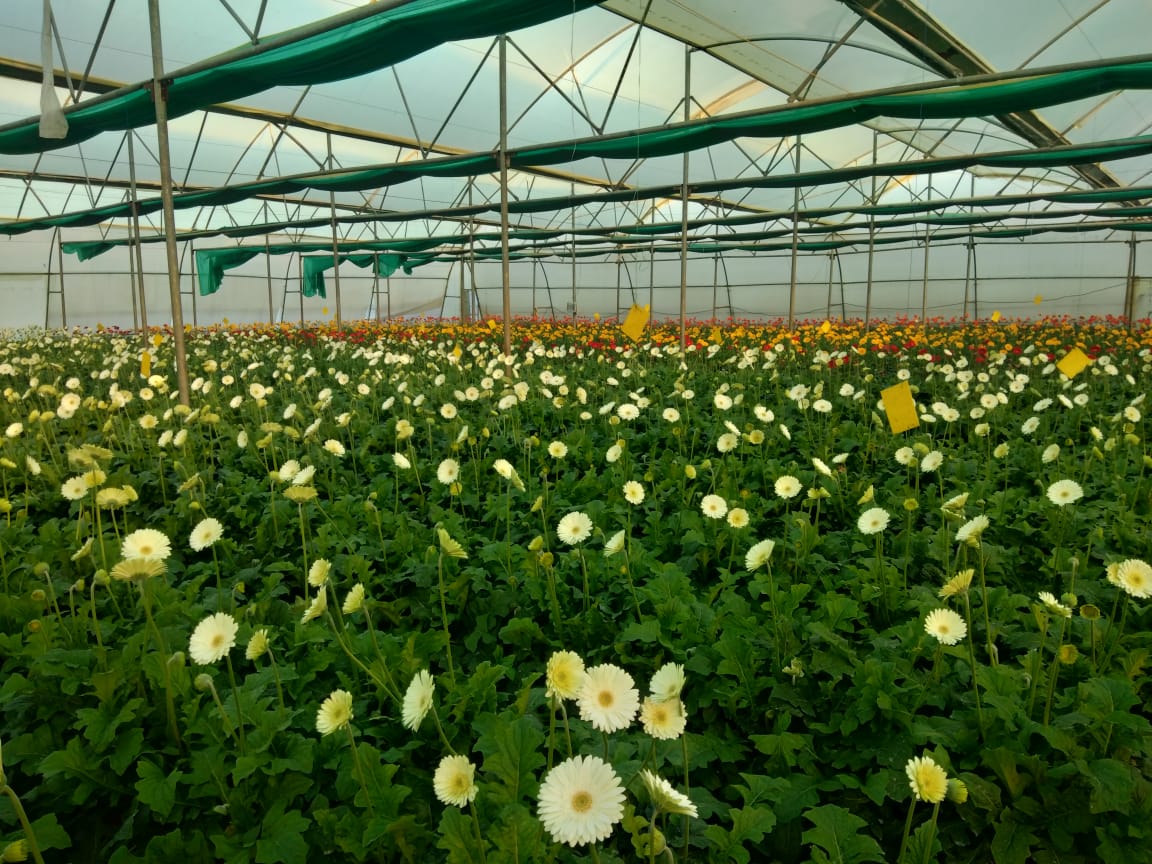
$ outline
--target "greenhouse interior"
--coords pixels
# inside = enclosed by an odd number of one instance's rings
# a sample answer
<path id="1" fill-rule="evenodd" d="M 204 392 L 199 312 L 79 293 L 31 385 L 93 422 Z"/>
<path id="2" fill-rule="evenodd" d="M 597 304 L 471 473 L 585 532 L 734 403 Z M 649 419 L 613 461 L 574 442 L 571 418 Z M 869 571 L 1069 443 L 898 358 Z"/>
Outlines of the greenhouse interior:
<path id="1" fill-rule="evenodd" d="M 1152 864 L 1152 454 L 1142 429 L 1152 365 L 1152 6 L 1136 0 L 203 0 L 5 0 L 0 42 L 0 861 L 302 863 L 306 861 L 597 862 Z"/>

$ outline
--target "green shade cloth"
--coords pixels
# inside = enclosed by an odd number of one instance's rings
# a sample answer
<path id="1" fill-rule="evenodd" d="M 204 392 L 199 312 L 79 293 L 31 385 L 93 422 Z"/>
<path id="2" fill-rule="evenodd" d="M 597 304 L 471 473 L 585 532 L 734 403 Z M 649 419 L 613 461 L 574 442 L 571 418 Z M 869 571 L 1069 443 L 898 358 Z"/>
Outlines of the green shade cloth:
<path id="1" fill-rule="evenodd" d="M 327 297 L 323 272 L 333 267 L 333 255 L 310 255 L 302 257 L 302 290 L 305 297 L 317 296 Z M 339 255 L 339 263 L 350 263 L 359 268 L 376 266 L 376 272 L 383 277 L 389 277 L 406 262 L 403 256 L 396 254 L 386 254 L 370 253 L 360 254 L 355 253 Z"/>
<path id="2" fill-rule="evenodd" d="M 926 118 L 950 118 L 1005 113 L 1080 99 L 1117 89 L 1152 89 L 1152 63 L 1125 63 L 1060 73 L 1038 74 L 1030 78 L 914 92 L 837 99 L 711 118 L 641 131 L 574 140 L 508 151 L 511 167 L 553 166 L 587 158 L 642 158 L 680 153 L 744 137 L 775 137 L 830 129 L 882 116 Z M 849 181 L 886 173 L 924 174 L 960 170 L 978 166 L 1010 168 L 1052 167 L 1152 155 L 1152 136 L 1140 136 L 1113 141 L 916 160 L 881 166 L 863 165 L 823 171 L 743 179 L 735 187 L 730 180 L 690 183 L 692 194 L 709 193 L 734 188 L 790 188 Z M 483 153 L 369 167 L 330 174 L 307 174 L 173 196 L 176 209 L 225 205 L 260 195 L 283 195 L 305 191 L 360 191 L 398 184 L 423 176 L 469 177 L 499 170 L 497 153 Z M 0 233 L 13 234 L 45 228 L 89 225 L 132 214 L 130 202 L 57 216 L 2 224 Z M 570 202 L 632 200 L 633 190 L 569 197 Z M 141 215 L 161 210 L 159 197 L 138 202 Z M 533 212 L 535 204 L 528 200 L 510 208 L 510 212 Z M 681 187 L 669 184 L 666 197 L 676 197 Z"/>
<path id="3" fill-rule="evenodd" d="M 279 86 L 306 86 L 351 78 L 399 63 L 444 43 L 511 32 L 571 14 L 596 4 L 597 0 L 415 0 L 316 35 L 305 36 L 247 57 L 249 46 L 221 55 L 219 64 L 187 75 L 175 70 L 167 90 L 168 117 L 177 117 L 214 104 L 232 101 Z M 156 117 L 149 86 L 144 82 L 66 110 L 69 131 L 64 139 L 41 139 L 38 116 L 0 129 L 0 154 L 37 153 L 85 141 L 102 132 L 153 125 Z M 258 44 L 276 40 L 291 40 L 302 28 L 262 39 Z"/>

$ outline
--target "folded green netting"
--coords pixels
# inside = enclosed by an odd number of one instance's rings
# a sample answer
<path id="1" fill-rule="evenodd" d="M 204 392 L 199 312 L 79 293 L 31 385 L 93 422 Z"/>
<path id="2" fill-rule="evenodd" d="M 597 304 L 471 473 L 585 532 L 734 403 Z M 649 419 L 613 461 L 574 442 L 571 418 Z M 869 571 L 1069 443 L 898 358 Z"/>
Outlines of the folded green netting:
<path id="1" fill-rule="evenodd" d="M 291 41 L 252 55 L 250 45 L 221 56 L 218 65 L 188 74 L 173 71 L 167 91 L 169 117 L 177 117 L 214 104 L 237 100 L 275 87 L 313 85 L 354 77 L 399 63 L 446 42 L 507 33 L 562 17 L 596 4 L 597 0 L 413 0 L 319 34 L 292 39 L 303 28 L 264 38 L 259 43 Z M 142 83 L 102 98 L 92 99 L 66 111 L 69 131 L 64 139 L 40 139 L 38 116 L 0 129 L 0 154 L 36 153 L 82 142 L 102 132 L 149 126 L 155 122 L 155 110 L 147 85 Z"/>

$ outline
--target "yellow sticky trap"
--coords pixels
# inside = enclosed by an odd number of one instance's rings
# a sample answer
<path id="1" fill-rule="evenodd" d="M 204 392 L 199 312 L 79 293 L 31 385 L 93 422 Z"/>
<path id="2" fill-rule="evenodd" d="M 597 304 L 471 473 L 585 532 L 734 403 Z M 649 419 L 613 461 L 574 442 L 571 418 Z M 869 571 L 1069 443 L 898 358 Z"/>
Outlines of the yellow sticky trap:
<path id="1" fill-rule="evenodd" d="M 322 315 L 327 316 L 329 315 L 329 309 L 327 306 L 323 306 L 321 312 L 322 310 Z"/>
<path id="2" fill-rule="evenodd" d="M 151 340 L 154 347 L 160 347 L 163 341 L 163 337 L 161 333 L 156 333 L 152 336 Z"/>
<path id="3" fill-rule="evenodd" d="M 710 342 L 714 343 L 718 343 L 722 341 L 722 335 L 721 331 L 718 327 L 714 327 L 711 331 L 708 338 Z"/>
<path id="4" fill-rule="evenodd" d="M 919 421 L 914 400 L 909 383 L 905 381 L 881 391 L 881 397 L 892 432 L 897 434 L 919 426 Z"/>
<path id="5" fill-rule="evenodd" d="M 994 310 L 991 316 L 991 321 L 998 322 L 1001 318 L 1001 314 L 999 310 Z"/>
<path id="6" fill-rule="evenodd" d="M 459 345 L 455 345 L 453 349 L 452 354 L 456 359 L 460 359 L 462 355 L 462 350 Z"/>
<path id="7" fill-rule="evenodd" d="M 826 334 L 830 332 L 831 328 L 831 323 L 829 320 L 825 320 L 819 328 L 819 332 L 822 334 Z"/>
<path id="8" fill-rule="evenodd" d="M 602 319 L 599 312 L 595 312 L 593 316 L 594 322 L 598 322 Z"/>
<path id="9" fill-rule="evenodd" d="M 151 354 L 146 350 L 142 352 L 140 371 L 141 377 L 148 378 L 151 373 Z"/>
<path id="10" fill-rule="evenodd" d="M 494 319 L 488 319 L 487 326 L 492 330 L 497 330 L 497 324 Z"/>
<path id="11" fill-rule="evenodd" d="M 1042 295 L 1038 294 L 1033 297 L 1033 302 L 1037 305 L 1041 304 L 1043 299 Z"/>
<path id="12" fill-rule="evenodd" d="M 1058 370 L 1069 378 L 1073 378 L 1091 364 L 1091 359 L 1078 348 L 1072 348 L 1056 365 Z"/>
<path id="13" fill-rule="evenodd" d="M 648 306 L 641 307 L 633 303 L 620 329 L 628 338 L 635 342 L 639 342 L 650 316 Z"/>

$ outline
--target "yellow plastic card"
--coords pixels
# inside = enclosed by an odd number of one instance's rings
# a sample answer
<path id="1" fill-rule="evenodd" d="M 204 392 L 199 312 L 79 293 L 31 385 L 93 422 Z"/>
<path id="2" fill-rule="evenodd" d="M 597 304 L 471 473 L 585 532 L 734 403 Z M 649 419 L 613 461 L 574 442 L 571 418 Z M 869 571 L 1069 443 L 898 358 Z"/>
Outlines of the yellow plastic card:
<path id="1" fill-rule="evenodd" d="M 633 303 L 620 329 L 628 338 L 635 342 L 639 342 L 650 316 L 648 305 L 642 307 Z"/>
<path id="2" fill-rule="evenodd" d="M 462 350 L 458 344 L 453 348 L 452 355 L 458 360 L 462 355 Z"/>
<path id="3" fill-rule="evenodd" d="M 1056 365 L 1058 370 L 1069 378 L 1073 378 L 1090 365 L 1092 361 L 1078 348 L 1072 348 Z"/>
<path id="4" fill-rule="evenodd" d="M 718 343 L 722 341 L 722 332 L 718 327 L 714 327 L 711 331 L 708 338 L 710 342 L 714 343 Z"/>
<path id="5" fill-rule="evenodd" d="M 155 347 L 159 347 L 163 342 L 163 338 L 162 334 L 158 333 L 154 333 L 151 340 Z"/>
<path id="6" fill-rule="evenodd" d="M 1037 305 L 1041 304 L 1043 299 L 1042 295 L 1038 294 L 1033 298 L 1033 302 Z"/>
<path id="7" fill-rule="evenodd" d="M 892 432 L 897 434 L 919 426 L 919 420 L 910 386 L 906 380 L 881 391 L 881 396 Z"/>
<path id="8" fill-rule="evenodd" d="M 819 332 L 822 334 L 827 334 L 831 329 L 831 323 L 829 320 L 825 320 L 819 328 Z"/>
<path id="9" fill-rule="evenodd" d="M 487 324 L 488 327 L 493 330 L 497 329 L 497 322 L 493 319 L 488 319 Z"/>
<path id="10" fill-rule="evenodd" d="M 148 378 L 151 373 L 151 354 L 146 350 L 142 352 L 140 372 L 141 377 Z"/>
<path id="11" fill-rule="evenodd" d="M 991 320 L 994 322 L 998 322 L 1001 318 L 1001 314 L 999 310 L 994 310 L 991 316 Z"/>

